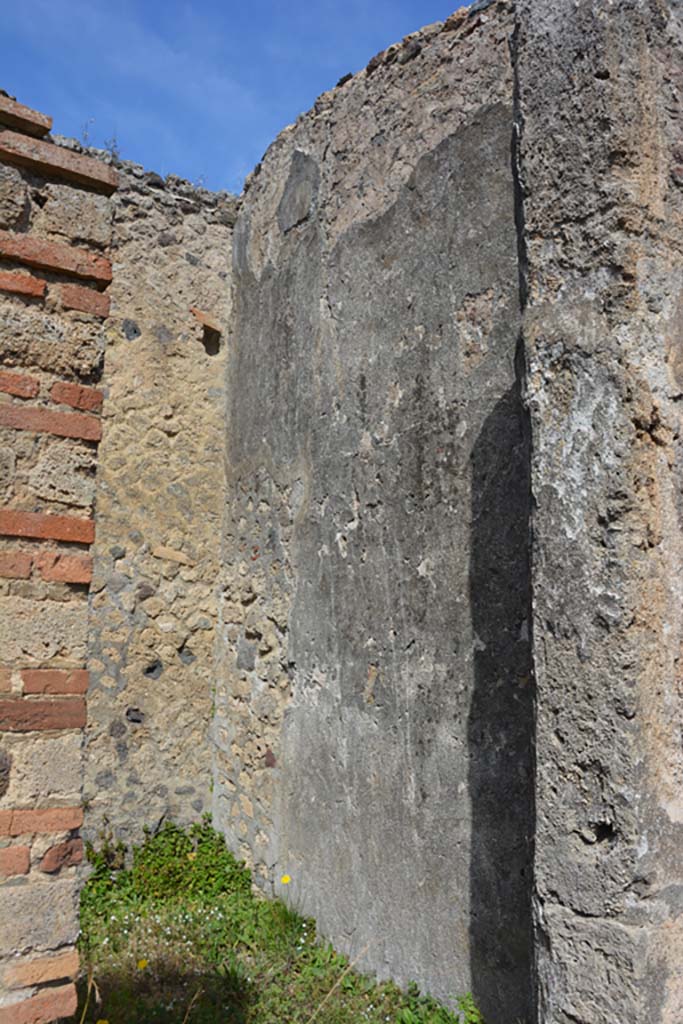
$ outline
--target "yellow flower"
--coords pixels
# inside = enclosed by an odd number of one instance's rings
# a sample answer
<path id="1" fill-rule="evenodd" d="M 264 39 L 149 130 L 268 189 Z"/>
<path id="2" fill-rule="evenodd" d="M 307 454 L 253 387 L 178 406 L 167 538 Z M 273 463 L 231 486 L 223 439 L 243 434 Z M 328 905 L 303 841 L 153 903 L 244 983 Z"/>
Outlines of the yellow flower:
<path id="1" fill-rule="evenodd" d="M 98 1019 L 96 1023 L 97 1024 L 109 1024 L 109 1021 L 108 1021 L 104 1019 Z"/>
<path id="2" fill-rule="evenodd" d="M 140 970 L 144 970 L 148 965 L 148 960 L 146 959 L 141 959 L 137 961 L 137 968 Z"/>
<path id="3" fill-rule="evenodd" d="M 188 860 L 193 861 L 196 859 L 196 852 L 190 852 L 192 853 L 188 853 L 187 858 Z"/>
<path id="4" fill-rule="evenodd" d="M 282 875 L 280 880 L 282 885 L 288 885 L 291 881 L 291 877 L 287 874 L 283 874 L 285 875 Z"/>

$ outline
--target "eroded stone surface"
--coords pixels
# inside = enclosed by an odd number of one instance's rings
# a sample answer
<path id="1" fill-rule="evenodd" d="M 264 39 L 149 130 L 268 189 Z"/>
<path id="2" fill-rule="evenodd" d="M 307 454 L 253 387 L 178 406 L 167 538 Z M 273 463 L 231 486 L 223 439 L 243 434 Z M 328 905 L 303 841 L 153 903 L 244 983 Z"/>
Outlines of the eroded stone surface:
<path id="1" fill-rule="evenodd" d="M 135 165 L 122 165 L 120 190 L 114 202 L 114 279 L 106 361 L 107 398 L 104 408 L 105 431 L 99 454 L 95 572 L 90 639 L 91 677 L 85 794 L 90 806 L 85 828 L 95 837 L 105 818 L 116 835 L 126 840 L 140 840 L 144 826 L 155 827 L 165 815 L 182 822 L 195 820 L 208 808 L 211 767 L 209 736 L 220 544 L 220 521 L 224 490 L 223 457 L 225 337 L 213 356 L 204 347 L 202 328 L 190 311 L 194 305 L 208 312 L 226 330 L 230 309 L 229 261 L 233 196 L 212 194 L 171 178 L 161 185 Z"/>
<path id="2" fill-rule="evenodd" d="M 75 879 L 64 881 L 47 881 L 34 885 L 16 884 L 0 886 L 0 916 L 4 924 L 0 932 L 0 956 L 13 956 L 31 951 L 40 952 L 75 944 L 79 931 L 77 910 L 79 886 Z"/>
<path id="3" fill-rule="evenodd" d="M 683 778 L 679 668 L 681 636 L 680 426 L 679 399 L 681 197 L 675 174 L 681 123 L 681 7 L 645 2 L 559 4 L 539 0 L 519 4 L 516 56 L 529 299 L 524 320 L 528 398 L 532 427 L 534 661 L 537 679 L 535 905 L 540 1020 L 552 1024 L 649 1020 L 674 1024 L 683 1014 L 680 785 Z"/>

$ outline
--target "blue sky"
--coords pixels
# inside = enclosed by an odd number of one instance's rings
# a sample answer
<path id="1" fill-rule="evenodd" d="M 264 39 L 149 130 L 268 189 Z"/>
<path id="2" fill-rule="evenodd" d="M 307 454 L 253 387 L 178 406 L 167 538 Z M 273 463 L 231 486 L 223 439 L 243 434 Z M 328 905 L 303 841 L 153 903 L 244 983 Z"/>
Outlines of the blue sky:
<path id="1" fill-rule="evenodd" d="M 240 190 L 244 178 L 280 130 L 313 104 L 315 98 L 343 75 L 361 69 L 373 54 L 427 23 L 442 20 L 463 3 L 453 0 L 223 0 L 33 0 L 29 3 L 4 3 L 0 36 L 1 86 L 22 102 L 54 116 L 54 131 L 82 139 L 85 131 L 90 144 L 100 146 L 115 136 L 120 154 L 162 174 L 173 173 L 215 189 Z"/>

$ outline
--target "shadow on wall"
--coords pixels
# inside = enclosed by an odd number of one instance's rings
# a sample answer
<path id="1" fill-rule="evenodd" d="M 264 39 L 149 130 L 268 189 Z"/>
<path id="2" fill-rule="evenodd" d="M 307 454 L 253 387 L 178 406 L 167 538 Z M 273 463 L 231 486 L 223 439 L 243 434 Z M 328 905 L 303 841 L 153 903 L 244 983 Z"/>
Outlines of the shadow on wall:
<path id="1" fill-rule="evenodd" d="M 472 807 L 472 842 L 470 862 L 470 948 L 473 994 L 488 1024 L 515 1024 L 532 1020 L 533 964 L 531 905 L 532 867 L 532 842 L 534 831 L 533 744 L 534 721 L 532 664 L 529 637 L 530 596 L 529 531 L 530 495 L 529 469 L 530 446 L 519 384 L 506 393 L 487 418 L 472 452 L 472 550 L 469 581 L 474 645 L 474 682 L 468 726 L 469 790 Z"/>

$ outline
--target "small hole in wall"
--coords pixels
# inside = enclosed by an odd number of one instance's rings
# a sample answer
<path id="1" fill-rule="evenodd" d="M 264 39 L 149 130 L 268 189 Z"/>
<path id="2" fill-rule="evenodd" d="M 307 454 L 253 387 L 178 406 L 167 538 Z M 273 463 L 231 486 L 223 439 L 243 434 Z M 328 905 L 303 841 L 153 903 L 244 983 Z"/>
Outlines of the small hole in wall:
<path id="1" fill-rule="evenodd" d="M 596 842 L 601 843 L 608 841 L 612 841 L 615 837 L 615 828 L 613 824 L 609 822 L 599 822 L 593 826 Z"/>
<path id="2" fill-rule="evenodd" d="M 143 671 L 144 676 L 147 678 L 156 680 L 160 677 L 163 671 L 163 665 L 160 659 L 157 658 L 148 664 L 147 666 Z"/>
<path id="3" fill-rule="evenodd" d="M 202 343 L 206 352 L 210 356 L 214 356 L 218 354 L 220 350 L 220 332 L 213 329 L 205 325 L 203 328 Z"/>

